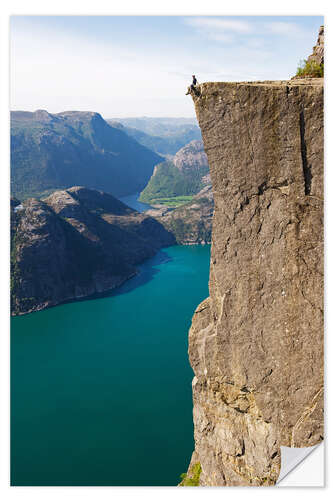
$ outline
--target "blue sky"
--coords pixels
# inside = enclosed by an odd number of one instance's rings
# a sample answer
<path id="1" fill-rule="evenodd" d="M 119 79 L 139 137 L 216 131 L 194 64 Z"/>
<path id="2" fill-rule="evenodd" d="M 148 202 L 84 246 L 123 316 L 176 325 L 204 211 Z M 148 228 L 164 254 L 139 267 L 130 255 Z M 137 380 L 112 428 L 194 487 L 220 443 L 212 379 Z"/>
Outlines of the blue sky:
<path id="1" fill-rule="evenodd" d="M 11 109 L 35 110 L 40 109 L 56 112 L 73 109 L 99 111 L 104 117 L 147 116 L 194 116 L 193 104 L 185 92 L 194 72 L 199 81 L 231 81 L 287 79 L 295 73 L 298 62 L 309 55 L 316 41 L 319 27 L 324 21 L 322 16 L 227 16 L 220 17 L 204 16 L 122 16 L 62 16 L 13 16 L 11 20 Z"/>

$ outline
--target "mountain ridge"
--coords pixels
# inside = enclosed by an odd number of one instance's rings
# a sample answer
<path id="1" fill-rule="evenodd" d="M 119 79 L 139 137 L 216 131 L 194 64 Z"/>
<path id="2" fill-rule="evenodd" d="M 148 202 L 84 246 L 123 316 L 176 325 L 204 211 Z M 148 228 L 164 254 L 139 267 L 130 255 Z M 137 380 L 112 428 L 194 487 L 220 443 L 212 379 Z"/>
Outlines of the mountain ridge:
<path id="1" fill-rule="evenodd" d="M 66 111 L 53 114 L 41 109 L 34 112 L 11 111 L 11 187 L 12 195 L 24 199 L 30 196 L 40 196 L 44 193 L 54 190 L 67 188 L 81 183 L 93 189 L 101 189 L 116 196 L 123 196 L 142 190 L 148 181 L 155 165 L 161 161 L 162 157 L 143 146 L 124 132 L 108 125 L 99 113 L 83 111 Z"/>
<path id="2" fill-rule="evenodd" d="M 13 315 L 24 314 L 56 305 L 61 303 L 110 291 L 137 273 L 136 266 L 156 253 L 158 249 L 175 243 L 174 237 L 158 221 L 127 206 L 110 194 L 80 186 L 75 186 L 64 190 L 58 190 L 42 200 L 31 198 L 21 203 L 15 198 L 11 206 L 11 306 Z"/>

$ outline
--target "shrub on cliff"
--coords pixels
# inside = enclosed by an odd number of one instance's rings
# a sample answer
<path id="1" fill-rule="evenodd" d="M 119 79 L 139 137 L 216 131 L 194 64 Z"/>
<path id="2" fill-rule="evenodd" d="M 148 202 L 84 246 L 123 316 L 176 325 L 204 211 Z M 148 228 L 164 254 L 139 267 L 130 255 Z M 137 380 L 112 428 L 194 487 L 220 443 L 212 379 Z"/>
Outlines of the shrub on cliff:
<path id="1" fill-rule="evenodd" d="M 316 78 L 325 76 L 324 75 L 324 66 L 323 64 L 319 64 L 313 60 L 308 61 L 306 60 L 301 60 L 297 69 L 297 71 L 296 76 L 301 77 L 311 77 Z"/>
<path id="2" fill-rule="evenodd" d="M 192 467 L 189 473 L 187 474 L 185 473 L 181 474 L 180 478 L 182 479 L 181 484 L 180 482 L 179 486 L 199 486 L 199 483 L 201 471 L 201 463 L 197 463 L 192 466 Z"/>

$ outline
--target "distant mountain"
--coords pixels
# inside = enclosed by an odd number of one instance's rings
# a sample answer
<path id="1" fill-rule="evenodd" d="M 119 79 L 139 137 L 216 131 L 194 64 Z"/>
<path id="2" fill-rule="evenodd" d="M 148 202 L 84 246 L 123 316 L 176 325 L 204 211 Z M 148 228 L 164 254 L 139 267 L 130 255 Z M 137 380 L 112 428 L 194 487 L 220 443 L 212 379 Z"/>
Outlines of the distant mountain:
<path id="1" fill-rule="evenodd" d="M 154 166 L 162 160 L 160 156 L 140 144 L 126 133 L 107 124 L 99 113 L 71 111 L 53 114 L 40 110 L 35 112 L 15 111 L 11 113 L 11 186 L 12 194 L 22 199 L 32 196 L 40 196 L 45 193 L 79 184 L 91 188 L 101 189 L 117 196 L 125 196 L 142 190 L 151 176 Z"/>
<path id="2" fill-rule="evenodd" d="M 168 136 L 192 126 L 198 126 L 197 121 L 195 117 L 191 118 L 160 117 L 130 117 L 126 118 L 113 118 L 111 119 L 122 124 L 126 127 L 131 127 L 142 131 L 150 135 L 165 137 Z"/>
<path id="3" fill-rule="evenodd" d="M 159 222 L 145 214 L 141 214 L 123 204 L 112 196 L 102 192 L 81 187 L 73 187 L 66 190 L 57 191 L 41 201 L 33 198 L 21 202 L 13 198 L 11 205 L 11 294 L 12 314 L 22 314 L 42 309 L 67 301 L 105 292 L 118 286 L 137 272 L 136 265 L 155 254 L 160 247 L 167 246 L 175 243 L 174 237 Z"/>
<path id="4" fill-rule="evenodd" d="M 140 201 L 150 204 L 158 204 L 163 199 L 172 197 L 193 195 L 197 193 L 206 185 L 210 183 L 209 170 L 207 158 L 204 149 L 202 141 L 196 140 L 191 142 L 179 150 L 172 160 L 168 160 L 157 165 L 150 180 L 140 196 Z"/>
<path id="5" fill-rule="evenodd" d="M 149 118 L 126 118 L 128 119 L 106 120 L 110 125 L 124 131 L 140 143 L 150 149 L 165 156 L 174 154 L 183 146 L 193 140 L 197 139 L 201 139 L 201 133 L 200 129 L 197 125 L 195 119 L 183 119 L 171 118 L 167 119 Z"/>

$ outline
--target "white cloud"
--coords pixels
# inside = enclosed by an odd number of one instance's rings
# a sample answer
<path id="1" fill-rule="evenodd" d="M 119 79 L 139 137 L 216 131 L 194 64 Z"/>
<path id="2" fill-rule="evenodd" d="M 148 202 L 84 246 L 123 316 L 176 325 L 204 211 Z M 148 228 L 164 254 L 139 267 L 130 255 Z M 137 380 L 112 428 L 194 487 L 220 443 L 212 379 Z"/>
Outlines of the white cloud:
<path id="1" fill-rule="evenodd" d="M 211 39 L 220 42 L 222 42 L 230 44 L 235 41 L 235 37 L 234 36 L 230 34 L 225 33 L 213 32 L 215 31 L 205 34 Z"/>
<path id="2" fill-rule="evenodd" d="M 295 23 L 279 21 L 268 23 L 264 25 L 268 33 L 269 32 L 278 35 L 282 35 L 291 37 L 308 36 L 308 32 L 303 31 L 300 26 Z"/>
<path id="3" fill-rule="evenodd" d="M 266 22 L 257 18 L 256 20 L 249 22 L 242 19 L 210 17 L 193 17 L 184 19 L 185 23 L 193 27 L 203 36 L 208 39 L 227 44 L 237 43 L 242 45 L 246 44 L 250 47 L 259 47 L 263 42 L 255 38 L 259 36 L 276 36 L 298 39 L 309 37 L 308 31 L 304 30 L 299 24 L 287 21 L 278 21 Z"/>
<path id="4" fill-rule="evenodd" d="M 263 48 L 265 45 L 265 41 L 261 38 L 251 38 L 246 41 L 247 48 L 248 47 L 251 49 L 256 49 L 263 50 Z"/>
<path id="5" fill-rule="evenodd" d="M 221 33 L 226 32 L 241 33 L 243 34 L 252 32 L 252 25 L 246 21 L 240 20 L 228 19 L 224 19 L 212 17 L 193 17 L 191 18 L 187 18 L 186 21 L 189 25 L 206 30 L 214 30 Z"/>

